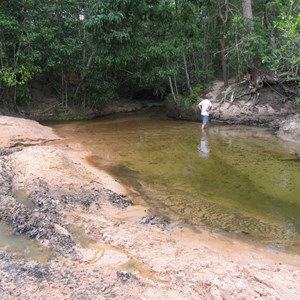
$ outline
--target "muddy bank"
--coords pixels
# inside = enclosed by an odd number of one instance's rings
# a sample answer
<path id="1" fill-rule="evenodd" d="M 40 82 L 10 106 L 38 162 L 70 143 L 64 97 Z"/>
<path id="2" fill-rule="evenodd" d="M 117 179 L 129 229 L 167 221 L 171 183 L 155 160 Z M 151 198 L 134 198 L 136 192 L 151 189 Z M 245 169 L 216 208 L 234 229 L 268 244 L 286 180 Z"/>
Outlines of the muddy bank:
<path id="1" fill-rule="evenodd" d="M 0 117 L 1 134 L 0 147 L 0 220 L 10 226 L 16 234 L 24 235 L 39 242 L 42 247 L 49 248 L 54 252 L 51 260 L 43 263 L 33 260 L 17 259 L 13 253 L 7 253 L 4 248 L 0 253 L 0 271 L 1 275 L 0 288 L 2 299 L 40 299 L 44 298 L 71 299 L 256 299 L 300 299 L 300 269 L 299 256 L 277 252 L 245 244 L 220 235 L 185 227 L 183 224 L 174 224 L 162 216 L 153 216 L 151 211 L 137 195 L 119 184 L 117 180 L 87 164 L 85 160 L 87 153 L 82 146 L 56 136 L 50 129 L 35 122 L 16 118 Z M 17 191 L 22 191 L 28 202 L 22 204 L 15 196 Z"/>
<path id="2" fill-rule="evenodd" d="M 290 141 L 300 143 L 300 107 L 295 102 L 295 95 L 290 95 L 278 85 L 263 84 L 265 85 L 258 89 L 248 89 L 244 83 L 238 82 L 231 80 L 231 84 L 225 89 L 222 81 L 217 80 L 212 82 L 208 90 L 213 96 L 213 105 L 210 118 L 212 122 L 233 125 L 243 125 L 272 128 L 281 139 Z M 176 119 L 201 122 L 200 112 L 196 103 L 191 108 L 181 107 L 170 109 L 163 100 L 130 100 L 123 99 L 119 100 L 111 101 L 100 110 L 79 110 L 69 108 L 57 113 L 51 103 L 40 103 L 38 104 L 47 107 L 44 112 L 40 107 L 30 107 L 20 113 L 17 117 L 23 117 L 41 122 L 52 120 L 67 119 L 73 120 L 80 119 L 91 119 L 98 118 L 118 113 L 124 113 L 135 112 L 155 108 L 163 109 L 168 117 Z M 22 124 L 21 128 L 26 128 L 26 124 L 27 120 L 23 119 Z M 18 137 L 27 133 L 21 131 Z M 15 138 L 12 136 L 11 143 L 13 144 Z M 38 125 L 35 125 L 34 130 L 38 130 Z M 19 143 L 22 144 L 22 139 L 19 139 Z M 42 142 L 43 136 L 41 140 L 35 142 Z"/>
<path id="3" fill-rule="evenodd" d="M 212 103 L 213 105 L 210 118 L 213 123 L 219 123 L 233 125 L 245 125 L 272 128 L 277 135 L 282 139 L 300 143 L 300 121 L 299 106 L 295 105 L 295 100 L 284 95 L 278 87 L 274 87 L 266 86 L 254 92 L 246 88 L 244 84 L 238 83 L 232 83 L 229 87 L 225 89 L 222 81 L 214 81 L 209 91 L 213 96 Z M 168 116 L 177 119 L 197 121 L 201 122 L 200 111 L 196 107 L 189 109 L 181 108 L 168 111 Z"/>
<path id="4" fill-rule="evenodd" d="M 254 126 L 259 126 L 272 128 L 279 137 L 284 140 L 288 140 L 293 142 L 300 143 L 300 119 L 299 108 L 296 104 L 294 99 L 283 95 L 281 90 L 277 87 L 273 87 L 267 86 L 262 88 L 255 92 L 247 89 L 242 84 L 234 84 L 225 90 L 221 87 L 219 82 L 215 82 L 213 88 L 215 92 L 214 108 L 212 114 L 212 119 L 218 122 L 224 122 L 227 124 L 242 124 Z"/>
<path id="5" fill-rule="evenodd" d="M 278 136 L 283 139 L 286 140 L 295 142 L 300 143 L 300 115 L 299 113 L 290 116 L 280 122 L 279 130 L 277 132 Z"/>

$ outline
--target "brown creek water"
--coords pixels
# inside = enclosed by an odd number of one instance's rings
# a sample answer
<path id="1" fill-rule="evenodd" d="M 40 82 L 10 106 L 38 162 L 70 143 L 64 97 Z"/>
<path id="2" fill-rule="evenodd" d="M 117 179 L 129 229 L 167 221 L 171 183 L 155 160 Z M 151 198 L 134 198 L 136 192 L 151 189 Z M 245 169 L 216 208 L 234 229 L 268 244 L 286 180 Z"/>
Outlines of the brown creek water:
<path id="1" fill-rule="evenodd" d="M 87 160 L 100 169 L 106 170 L 128 186 L 133 188 L 152 208 L 154 213 L 167 215 L 175 222 L 179 222 L 223 233 L 261 245 L 284 251 L 300 253 L 300 145 L 281 141 L 268 129 L 243 126 L 224 126 L 212 124 L 205 133 L 201 133 L 201 124 L 196 122 L 173 121 L 156 112 L 115 115 L 96 120 L 67 123 L 52 126 L 60 136 L 73 139 L 83 144 L 92 154 Z"/>

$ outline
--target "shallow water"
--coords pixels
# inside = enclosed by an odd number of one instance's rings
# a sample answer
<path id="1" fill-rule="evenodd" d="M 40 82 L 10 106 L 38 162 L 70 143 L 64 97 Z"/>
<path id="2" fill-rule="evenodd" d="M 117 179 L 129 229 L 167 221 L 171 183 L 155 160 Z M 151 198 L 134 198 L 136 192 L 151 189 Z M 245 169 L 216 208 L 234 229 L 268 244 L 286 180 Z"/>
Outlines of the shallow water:
<path id="1" fill-rule="evenodd" d="M 29 238 L 23 235 L 17 235 L 13 234 L 11 227 L 4 222 L 0 222 L 0 250 L 5 251 L 14 255 L 14 257 L 20 258 L 31 259 L 41 263 L 44 263 L 51 259 L 54 255 L 53 251 L 49 249 L 44 247 L 37 241 Z"/>
<path id="2" fill-rule="evenodd" d="M 22 189 L 14 192 L 13 196 L 18 202 L 22 204 L 28 208 L 32 209 L 35 208 L 35 205 L 28 197 L 26 190 L 22 190 Z"/>
<path id="3" fill-rule="evenodd" d="M 119 178 L 127 185 L 134 187 L 153 209 L 154 212 L 167 215 L 178 221 L 232 234 L 241 238 L 277 249 L 300 253 L 300 145 L 284 142 L 276 138 L 271 131 L 265 129 L 241 126 L 226 126 L 212 125 L 205 133 L 201 133 L 201 124 L 194 122 L 172 121 L 154 112 L 145 114 L 134 113 L 109 117 L 98 120 L 57 125 L 54 127 L 60 135 L 80 141 L 94 154 L 88 159 L 93 165 L 107 170 Z"/>
<path id="4" fill-rule="evenodd" d="M 7 223 L 0 221 L 0 250 L 5 251 L 11 254 L 17 258 L 22 258 L 36 261 L 40 263 L 44 263 L 48 261 L 54 257 L 54 252 L 48 248 L 41 245 L 37 240 L 28 238 L 27 236 L 23 235 L 14 234 L 12 228 Z M 20 203 L 30 209 L 34 209 L 35 207 L 34 203 L 29 199 L 26 190 L 16 190 L 12 196 Z"/>
<path id="5" fill-rule="evenodd" d="M 98 243 L 94 240 L 87 236 L 83 229 L 73 224 L 68 225 L 68 229 L 72 234 L 76 241 L 86 250 L 92 250 L 93 254 L 89 260 L 89 264 L 93 265 L 97 265 L 104 266 L 116 269 L 117 271 L 130 272 L 138 272 L 145 278 L 152 279 L 150 280 L 160 281 L 154 274 L 153 272 L 149 270 L 139 261 L 132 257 L 125 251 L 117 247 L 102 243 Z"/>

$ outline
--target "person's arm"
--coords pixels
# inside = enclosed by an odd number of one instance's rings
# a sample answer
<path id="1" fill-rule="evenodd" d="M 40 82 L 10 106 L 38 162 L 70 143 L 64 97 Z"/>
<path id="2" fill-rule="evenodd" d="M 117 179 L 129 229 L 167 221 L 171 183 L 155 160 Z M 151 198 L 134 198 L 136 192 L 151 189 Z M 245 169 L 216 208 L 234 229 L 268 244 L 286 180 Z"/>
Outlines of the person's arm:
<path id="1" fill-rule="evenodd" d="M 203 101 L 199 102 L 198 107 L 201 111 L 202 109 L 202 102 Z"/>

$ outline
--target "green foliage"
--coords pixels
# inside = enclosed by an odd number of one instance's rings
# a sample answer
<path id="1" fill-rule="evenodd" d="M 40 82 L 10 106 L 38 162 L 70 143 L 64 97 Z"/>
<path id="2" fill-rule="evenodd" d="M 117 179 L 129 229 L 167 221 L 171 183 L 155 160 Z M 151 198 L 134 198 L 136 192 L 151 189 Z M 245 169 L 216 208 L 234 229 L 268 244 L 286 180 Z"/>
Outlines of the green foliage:
<path id="1" fill-rule="evenodd" d="M 269 31 L 265 30 L 262 25 L 259 19 L 255 18 L 254 20 L 255 30 L 249 30 L 244 18 L 240 14 L 235 14 L 231 19 L 226 37 L 227 47 L 226 52 L 228 59 L 229 66 L 232 71 L 234 76 L 238 77 L 246 71 L 248 66 L 252 66 L 259 61 L 261 56 L 264 55 L 268 56 L 270 52 L 270 35 Z"/>
<path id="2" fill-rule="evenodd" d="M 27 106 L 31 104 L 33 99 L 32 98 L 31 90 L 28 85 L 23 85 L 17 88 L 16 98 L 17 100 L 17 105 L 22 106 Z"/>
<path id="3" fill-rule="evenodd" d="M 201 94 L 202 94 L 204 90 L 203 86 L 199 85 L 198 85 L 193 88 L 193 92 L 190 97 L 192 97 L 190 98 L 194 100 L 195 103 L 197 101 L 200 95 Z"/>
<path id="4" fill-rule="evenodd" d="M 201 85 L 194 86 L 192 94 L 188 95 L 178 95 L 177 102 L 176 104 L 171 94 L 169 94 L 166 98 L 166 103 L 168 108 L 170 109 L 174 109 L 175 107 L 179 107 L 182 109 L 187 109 L 191 108 L 195 110 L 197 110 L 197 104 L 199 100 L 200 95 L 203 93 L 204 89 Z"/>
<path id="5" fill-rule="evenodd" d="M 42 1 L 25 0 L 21 1 L 0 1 L 0 89 L 18 93 L 11 98 L 17 99 L 18 105 L 30 103 L 30 83 L 41 74 L 48 78 L 53 90 L 57 91 L 56 96 L 60 105 L 71 105 L 81 107 L 103 107 L 109 101 L 118 97 L 130 96 L 135 91 L 141 89 L 151 89 L 160 96 L 170 93 L 170 77 L 176 87 L 177 104 L 181 106 L 193 106 L 198 96 L 202 91 L 199 82 L 204 85 L 216 75 L 220 75 L 220 26 L 218 22 L 215 1 L 185 0 L 168 1 L 160 0 L 107 0 L 103 1 L 95 0 Z M 225 35 L 226 55 L 230 73 L 239 76 L 248 66 L 257 65 L 261 62 L 274 71 L 289 71 L 295 75 L 299 70 L 300 45 L 299 38 L 299 13 L 296 1 L 279 0 L 269 1 L 252 1 L 254 14 L 254 30 L 249 30 L 242 13 L 241 1 L 229 1 L 229 12 Z M 77 78 L 71 81 L 70 77 Z"/>
<path id="6" fill-rule="evenodd" d="M 102 105 L 106 101 L 128 90 L 127 86 L 151 88 L 161 94 L 168 90 L 168 76 L 176 77 L 181 94 L 187 91 L 185 74 L 182 68 L 182 54 L 186 55 L 192 84 L 202 81 L 207 79 L 207 72 L 201 70 L 204 61 L 199 59 L 206 44 L 204 40 L 202 28 L 207 25 L 205 20 L 199 27 L 199 17 L 206 9 L 200 1 L 168 1 L 126 0 L 107 1 L 89 0 L 83 2 L 78 0 L 58 1 L 59 0 L 41 2 L 27 0 L 18 2 L 0 4 L 0 12 L 1 40 L 6 41 L 0 46 L 1 78 L 4 86 L 11 87 L 24 84 L 35 77 L 39 73 L 48 73 L 54 79 L 55 87 L 59 92 L 61 104 L 65 101 L 64 96 L 68 94 L 68 103 L 79 105 L 82 98 L 89 99 L 84 103 L 94 106 Z M 75 74 L 79 77 L 77 83 L 66 91 L 66 83 L 70 74 Z"/>
<path id="7" fill-rule="evenodd" d="M 99 109 L 103 108 L 109 101 L 116 98 L 115 87 L 115 83 L 112 81 L 108 81 L 104 78 L 101 78 L 99 75 L 98 80 L 94 79 L 96 78 L 88 77 L 87 81 L 83 88 L 83 92 L 85 92 L 87 96 L 87 101 L 86 105 L 87 107 L 91 107 Z"/>
<path id="8" fill-rule="evenodd" d="M 172 94 L 167 94 L 169 95 L 166 95 L 164 100 L 166 108 L 169 110 L 173 110 L 173 109 L 177 108 L 177 106 L 175 102 L 174 101 Z"/>
<path id="9" fill-rule="evenodd" d="M 30 80 L 33 76 L 39 72 L 40 72 L 40 68 L 32 65 L 20 65 L 15 68 L 9 67 L 2 67 L 2 69 L 0 69 L 0 73 L 1 79 L 6 86 L 8 87 L 12 87 L 18 85 L 23 85 Z"/>
<path id="10" fill-rule="evenodd" d="M 184 107 L 193 107 L 198 101 L 200 96 L 203 92 L 204 90 L 202 86 L 200 85 L 198 85 L 193 88 L 192 94 L 188 95 L 189 96 L 184 96 L 179 99 L 180 105 Z"/>
<path id="11" fill-rule="evenodd" d="M 299 12 L 294 15 L 291 14 L 291 7 L 281 5 L 282 10 L 277 20 L 274 22 L 273 27 L 274 33 L 275 31 L 277 35 L 276 42 L 276 47 L 272 49 L 271 54 L 262 56 L 262 61 L 275 72 L 288 71 L 293 74 L 297 75 L 300 65 L 300 38 L 299 34 L 300 30 L 300 16 Z M 291 4 L 292 6 L 293 0 Z"/>
<path id="12" fill-rule="evenodd" d="M 58 114 L 60 109 L 60 104 L 58 100 L 55 100 L 54 104 L 53 102 L 53 109 L 56 114 Z"/>
<path id="13" fill-rule="evenodd" d="M 190 97 L 188 96 L 179 96 L 178 99 L 178 104 L 180 105 L 176 105 L 182 108 L 186 108 L 191 107 L 193 102 L 192 102 Z"/>

